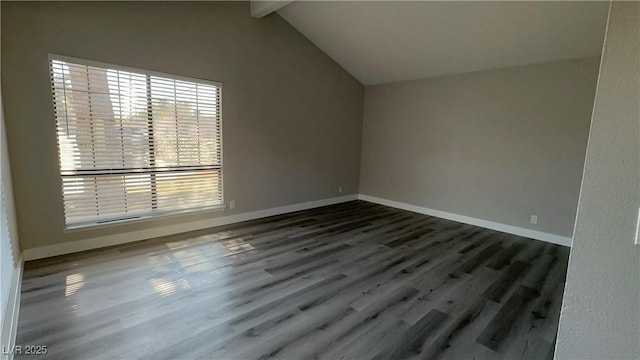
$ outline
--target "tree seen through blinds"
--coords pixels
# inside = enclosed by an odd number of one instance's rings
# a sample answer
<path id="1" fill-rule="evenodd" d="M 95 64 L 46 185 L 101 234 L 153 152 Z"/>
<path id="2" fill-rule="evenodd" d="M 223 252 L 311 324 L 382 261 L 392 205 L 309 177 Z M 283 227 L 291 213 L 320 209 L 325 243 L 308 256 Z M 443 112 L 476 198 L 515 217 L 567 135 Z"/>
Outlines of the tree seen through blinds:
<path id="1" fill-rule="evenodd" d="M 222 205 L 221 118 L 221 85 L 210 82 L 160 76 L 154 73 L 134 70 L 128 71 L 106 65 L 83 64 L 82 60 L 71 60 L 51 58 L 50 64 L 66 222 L 67 226 L 78 226 L 129 219 L 164 212 L 212 207 Z"/>

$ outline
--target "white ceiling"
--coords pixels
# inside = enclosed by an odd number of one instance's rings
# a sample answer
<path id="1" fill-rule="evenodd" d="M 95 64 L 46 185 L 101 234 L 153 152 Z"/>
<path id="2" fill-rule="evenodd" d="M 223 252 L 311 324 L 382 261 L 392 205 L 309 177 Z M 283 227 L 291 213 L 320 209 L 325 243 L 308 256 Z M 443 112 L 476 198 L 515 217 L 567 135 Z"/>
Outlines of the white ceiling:
<path id="1" fill-rule="evenodd" d="M 600 56 L 608 11 L 608 2 L 581 1 L 571 2 L 558 1 L 496 2 L 346 2 L 296 1 L 276 11 L 280 15 L 365 85 L 514 66 L 576 58 Z"/>

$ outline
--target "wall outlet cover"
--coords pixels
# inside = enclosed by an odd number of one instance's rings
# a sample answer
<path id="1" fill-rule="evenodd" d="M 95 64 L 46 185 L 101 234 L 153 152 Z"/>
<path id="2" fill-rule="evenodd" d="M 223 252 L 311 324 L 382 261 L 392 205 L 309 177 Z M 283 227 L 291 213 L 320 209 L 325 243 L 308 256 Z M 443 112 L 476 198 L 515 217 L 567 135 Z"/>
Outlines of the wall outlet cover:
<path id="1" fill-rule="evenodd" d="M 635 238 L 635 242 L 634 240 L 635 245 L 640 245 L 640 206 L 638 209 L 638 216 L 637 220 Z"/>

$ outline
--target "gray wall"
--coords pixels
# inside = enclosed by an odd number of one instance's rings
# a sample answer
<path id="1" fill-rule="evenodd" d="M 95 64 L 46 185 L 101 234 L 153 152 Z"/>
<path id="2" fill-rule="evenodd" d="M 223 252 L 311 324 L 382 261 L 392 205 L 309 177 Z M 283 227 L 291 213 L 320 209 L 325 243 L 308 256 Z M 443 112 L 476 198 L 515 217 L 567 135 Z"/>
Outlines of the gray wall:
<path id="1" fill-rule="evenodd" d="M 19 278 L 21 263 L 16 216 L 8 151 L 6 138 L 5 123 L 0 94 L 0 144 L 1 154 L 0 161 L 1 165 L 0 172 L 0 194 L 2 195 L 0 207 L 0 328 L 0 347 L 6 348 L 15 337 L 14 329 L 11 325 L 16 325 L 14 316 L 16 304 L 13 300 L 19 288 Z M 5 358 L 4 352 L 0 354 L 0 360 Z"/>
<path id="2" fill-rule="evenodd" d="M 614 2 L 611 8 L 592 120 L 577 217 L 574 242 L 570 256 L 556 351 L 556 359 L 640 359 L 640 246 L 633 244 L 640 194 L 640 2 Z"/>
<path id="3" fill-rule="evenodd" d="M 15 331 L 17 307 L 16 301 L 20 286 L 20 276 L 22 264 L 21 259 L 21 249 L 19 243 L 16 211 L 13 190 L 13 186 L 9 156 L 2 96 L 0 91 L 0 216 L 0 347 L 6 349 L 15 338 Z M 0 355 L 0 359 L 9 358 L 3 351 Z"/>
<path id="4" fill-rule="evenodd" d="M 21 240 L 24 249 L 70 241 L 121 234 L 174 224 L 356 193 L 358 189 L 363 92 L 362 85 L 276 14 L 260 19 L 251 18 L 248 2 L 68 2 L 2 2 L 2 84 Z M 133 224 L 112 226 L 100 229 L 65 233 L 63 209 L 47 56 L 52 53 L 174 74 L 223 82 L 224 167 L 225 199 L 237 201 L 237 209 L 196 214 Z M 343 194 L 338 194 L 338 186 L 343 186 Z"/>
<path id="5" fill-rule="evenodd" d="M 366 87 L 365 96 L 360 193 L 447 212 L 568 237 L 572 235 L 596 82 L 599 58 L 583 59 L 441 77 Z M 538 225 L 529 224 L 531 214 L 539 215 Z"/>

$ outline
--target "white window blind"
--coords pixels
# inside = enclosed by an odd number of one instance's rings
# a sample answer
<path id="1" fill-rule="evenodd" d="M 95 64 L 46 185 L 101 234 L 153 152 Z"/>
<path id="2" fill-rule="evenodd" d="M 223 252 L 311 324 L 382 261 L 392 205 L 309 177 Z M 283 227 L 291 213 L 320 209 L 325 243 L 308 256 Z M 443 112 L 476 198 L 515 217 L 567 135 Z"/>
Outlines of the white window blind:
<path id="1" fill-rule="evenodd" d="M 191 79 L 61 57 L 51 57 L 50 64 L 66 224 L 70 227 L 133 219 L 155 214 L 190 209 L 202 209 L 222 205 L 221 103 L 221 84 L 200 80 Z"/>

